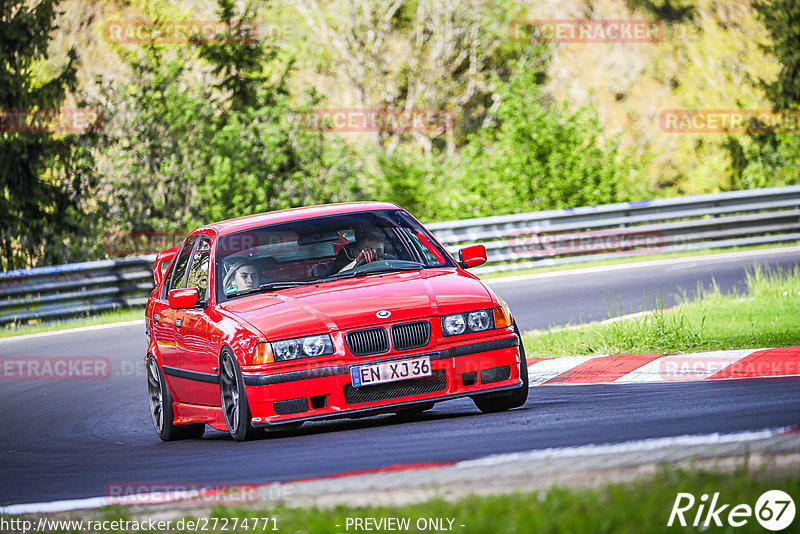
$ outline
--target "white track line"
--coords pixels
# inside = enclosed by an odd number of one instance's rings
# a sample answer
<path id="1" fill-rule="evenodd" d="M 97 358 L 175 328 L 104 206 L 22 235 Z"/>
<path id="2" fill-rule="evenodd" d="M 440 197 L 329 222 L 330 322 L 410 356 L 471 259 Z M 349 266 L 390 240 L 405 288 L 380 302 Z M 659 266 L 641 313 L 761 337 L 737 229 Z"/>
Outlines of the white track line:
<path id="1" fill-rule="evenodd" d="M 537 460 L 559 458 L 571 458 L 650 451 L 668 447 L 687 447 L 746 442 L 771 438 L 793 429 L 789 427 L 724 434 L 717 433 L 637 440 L 614 444 L 595 444 L 582 446 L 547 449 L 487 456 L 454 464 L 456 468 L 488 467 L 523 460 Z M 92 497 L 92 498 L 18 504 L 0 507 L 0 514 L 10 515 L 51 513 L 103 507 L 111 504 L 109 497 Z M 145 502 L 147 497 L 158 497 L 153 502 L 164 503 L 168 501 L 177 501 L 182 499 L 166 499 L 163 493 L 156 492 L 151 494 L 140 494 L 136 496 L 137 503 Z M 275 482 L 268 482 L 263 485 L 267 486 Z"/>
<path id="2" fill-rule="evenodd" d="M 783 248 L 713 254 L 706 255 L 627 263 L 623 264 L 600 266 L 532 274 L 522 275 L 511 275 L 500 278 L 489 278 L 481 281 L 490 285 L 509 283 L 527 280 L 589 274 L 593 273 L 659 266 L 696 262 L 716 262 L 725 260 L 783 253 L 800 252 L 800 247 L 783 247 Z"/>
<path id="3" fill-rule="evenodd" d="M 137 319 L 137 320 L 79 327 L 75 328 L 30 334 L 0 338 L 0 343 L 46 337 L 64 334 L 68 334 L 107 329 L 129 326 L 144 325 L 144 319 Z"/>
<path id="4" fill-rule="evenodd" d="M 570 458 L 649 451 L 669 447 L 687 447 L 752 441 L 774 437 L 787 431 L 789 427 L 723 434 L 719 433 L 658 438 L 631 441 L 613 444 L 595 444 L 574 447 L 552 448 L 516 453 L 499 454 L 476 459 L 459 462 L 455 465 L 462 468 L 490 466 L 522 460 L 537 460 L 559 458 Z"/>
<path id="5" fill-rule="evenodd" d="M 0 507 L 0 514 L 9 515 L 27 514 L 48 513 L 52 513 L 76 510 L 98 508 L 109 505 L 108 500 L 104 497 L 93 497 L 92 498 L 65 500 L 48 502 L 19 504 Z"/>

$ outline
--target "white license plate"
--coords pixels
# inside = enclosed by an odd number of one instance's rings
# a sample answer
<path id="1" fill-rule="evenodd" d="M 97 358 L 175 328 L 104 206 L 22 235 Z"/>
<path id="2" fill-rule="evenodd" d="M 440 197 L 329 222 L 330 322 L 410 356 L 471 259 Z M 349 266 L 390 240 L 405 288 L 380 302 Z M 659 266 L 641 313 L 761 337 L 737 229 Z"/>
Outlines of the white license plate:
<path id="1" fill-rule="evenodd" d="M 353 386 L 357 387 L 368 385 L 391 382 L 428 376 L 432 374 L 429 356 L 410 359 L 386 362 L 377 364 L 358 366 L 351 367 L 351 376 Z"/>

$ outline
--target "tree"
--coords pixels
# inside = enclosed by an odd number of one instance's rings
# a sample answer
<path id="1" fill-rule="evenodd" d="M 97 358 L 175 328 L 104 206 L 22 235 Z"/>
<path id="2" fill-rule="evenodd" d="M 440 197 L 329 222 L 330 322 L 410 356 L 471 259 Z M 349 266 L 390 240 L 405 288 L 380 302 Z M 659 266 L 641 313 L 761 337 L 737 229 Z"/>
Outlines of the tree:
<path id="1" fill-rule="evenodd" d="M 311 39 L 320 45 L 334 71 L 340 72 L 354 90 L 357 107 L 399 112 L 423 109 L 449 110 L 457 123 L 462 124 L 462 114 L 478 111 L 480 117 L 482 105 L 490 101 L 489 77 L 493 74 L 503 77 L 508 74 L 507 60 L 514 55 L 514 45 L 507 37 L 508 27 L 502 22 L 510 9 L 511 2 L 496 2 L 452 0 L 394 0 L 383 2 L 365 2 L 358 0 L 340 0 L 327 4 L 309 0 L 299 0 L 293 4 L 310 28 Z M 455 153 L 457 142 L 453 126 L 406 132 L 388 128 L 377 131 L 373 137 L 374 145 L 385 148 L 389 158 L 401 143 L 428 156 L 443 147 L 449 156 Z M 339 104 L 332 107 L 349 107 Z"/>
<path id="2" fill-rule="evenodd" d="M 571 113 L 565 102 L 561 105 L 547 101 L 541 93 L 541 65 L 533 65 L 529 59 L 523 58 L 518 62 L 515 75 L 506 83 L 495 80 L 498 105 L 493 116 L 494 122 L 483 126 L 466 147 L 456 168 L 444 173 L 452 194 L 448 200 L 453 217 L 486 216 L 537 210 L 564 208 L 620 201 L 619 184 L 629 181 L 635 166 L 618 155 L 616 140 L 602 140 L 603 129 L 595 110 L 585 106 Z"/>
<path id="3" fill-rule="evenodd" d="M 772 43 L 764 47 L 777 57 L 781 64 L 781 69 L 776 80 L 770 83 L 764 83 L 768 97 L 776 109 L 784 110 L 792 108 L 797 108 L 800 103 L 800 46 L 800 4 L 794 0 L 772 0 L 768 1 L 758 0 L 753 4 L 760 18 L 772 37 Z"/>
<path id="4" fill-rule="evenodd" d="M 782 63 L 777 78 L 771 82 L 761 81 L 767 95 L 776 113 L 788 116 L 793 126 L 787 130 L 753 122 L 748 132 L 747 139 L 742 142 L 732 136 L 727 139 L 726 147 L 731 155 L 732 165 L 729 189 L 740 189 L 787 185 L 800 183 L 800 141 L 797 129 L 797 119 L 800 115 L 800 49 L 797 45 L 800 40 L 800 4 L 793 0 L 773 0 L 769 2 L 755 1 L 754 6 L 773 41 L 763 47 Z"/>
<path id="5" fill-rule="evenodd" d="M 41 263 L 70 261 L 76 236 L 83 233 L 81 223 L 84 214 L 81 203 L 91 185 L 87 168 L 91 168 L 91 157 L 79 135 L 55 132 L 28 121 L 36 110 L 44 115 L 60 108 L 67 93 L 76 87 L 77 53 L 71 49 L 67 54 L 66 65 L 54 76 L 44 80 L 40 74 L 40 63 L 48 59 L 47 49 L 50 35 L 56 28 L 55 20 L 57 0 L 43 0 L 32 6 L 24 0 L 0 0 L 0 111 L 3 115 L 3 126 L 0 130 L 0 196 L 0 270 L 32 266 Z M 27 117 L 23 119 L 12 110 L 22 110 Z"/>
<path id="6" fill-rule="evenodd" d="M 113 110 L 107 148 L 108 164 L 104 166 L 104 200 L 115 230 L 132 231 L 180 232 L 212 221 L 300 205 L 352 199 L 359 192 L 359 168 L 342 143 L 326 139 L 323 133 L 306 131 L 297 116 L 304 108 L 291 102 L 288 83 L 293 57 L 280 57 L 280 50 L 273 42 L 248 32 L 254 27 L 258 11 L 249 5 L 238 11 L 230 0 L 219 0 L 218 14 L 226 30 L 206 41 L 198 36 L 185 46 L 162 47 L 151 41 L 135 51 L 119 50 L 133 70 L 132 83 L 122 90 L 110 84 L 105 104 Z M 305 96 L 310 104 L 318 100 L 313 92 Z M 203 80 L 189 75 L 211 71 Z"/>
<path id="7" fill-rule="evenodd" d="M 103 231 L 144 232 L 184 232 L 194 219 L 193 205 L 195 192 L 203 171 L 201 159 L 210 130 L 213 112 L 210 91 L 201 85 L 189 82 L 186 75 L 193 55 L 187 47 L 166 48 L 150 42 L 135 50 L 119 50 L 131 69 L 131 83 L 123 86 L 108 80 L 101 80 L 100 102 L 107 118 L 102 137 L 97 149 L 100 154 L 101 189 L 98 200 L 103 204 L 106 216 Z"/>
<path id="8" fill-rule="evenodd" d="M 270 83 L 270 77 L 265 71 L 265 65 L 275 65 L 278 58 L 278 48 L 272 43 L 266 43 L 257 33 L 255 23 L 257 11 L 253 4 L 247 4 L 241 14 L 237 14 L 235 1 L 231 0 L 218 0 L 218 19 L 225 24 L 226 31 L 220 34 L 210 43 L 197 36 L 193 41 L 199 45 L 200 56 L 213 66 L 213 73 L 218 80 L 215 87 L 232 110 L 240 111 L 258 104 L 259 97 L 265 96 L 261 88 Z M 286 87 L 281 83 L 291 68 L 291 62 L 287 62 L 278 78 L 279 95 Z"/>

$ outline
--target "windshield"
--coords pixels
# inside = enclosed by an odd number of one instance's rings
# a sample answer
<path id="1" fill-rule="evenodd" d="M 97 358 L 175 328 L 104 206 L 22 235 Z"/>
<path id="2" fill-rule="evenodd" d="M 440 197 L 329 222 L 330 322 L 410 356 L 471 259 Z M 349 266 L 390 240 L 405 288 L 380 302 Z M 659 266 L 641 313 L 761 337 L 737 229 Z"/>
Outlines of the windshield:
<path id="1" fill-rule="evenodd" d="M 257 292 L 281 289 L 314 282 L 322 282 L 343 278 L 396 271 L 415 270 L 433 267 L 455 267 L 453 261 L 434 240 L 428 231 L 402 210 L 382 210 L 346 214 L 308 219 L 266 226 L 220 237 L 217 246 L 216 263 L 219 301 Z"/>

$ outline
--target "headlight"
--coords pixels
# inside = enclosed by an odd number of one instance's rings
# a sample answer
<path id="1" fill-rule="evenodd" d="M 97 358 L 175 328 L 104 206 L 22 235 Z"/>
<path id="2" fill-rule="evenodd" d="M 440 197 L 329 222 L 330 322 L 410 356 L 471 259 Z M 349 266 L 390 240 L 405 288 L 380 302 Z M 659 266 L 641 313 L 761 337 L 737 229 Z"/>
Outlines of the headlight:
<path id="1" fill-rule="evenodd" d="M 466 329 L 466 322 L 463 314 L 456 314 L 443 317 L 442 321 L 443 329 L 443 333 L 446 335 L 455 335 L 463 333 Z"/>
<path id="2" fill-rule="evenodd" d="M 271 345 L 275 361 L 286 361 L 300 358 L 313 357 L 334 353 L 332 341 L 329 334 L 324 334 L 271 342 Z"/>
<path id="3" fill-rule="evenodd" d="M 445 336 L 459 335 L 465 333 L 479 332 L 495 328 L 494 315 L 494 310 L 482 310 L 466 313 L 448 315 L 442 317 L 442 331 Z"/>

